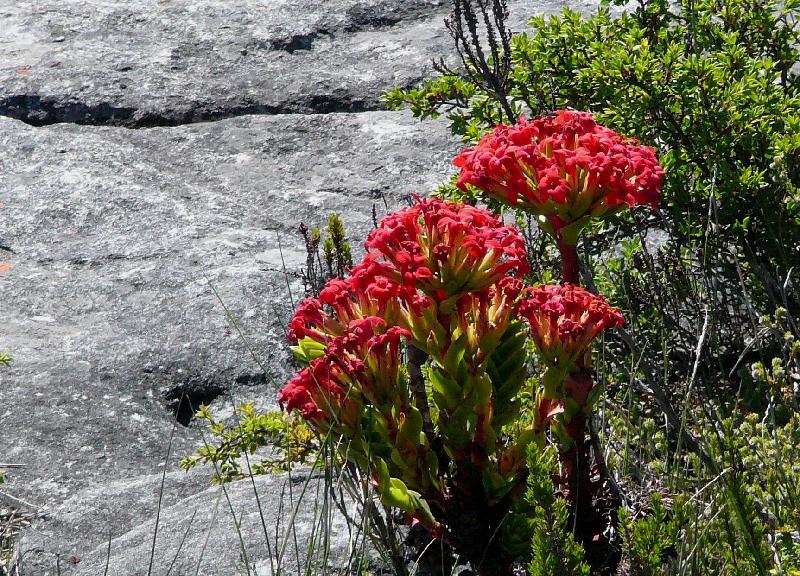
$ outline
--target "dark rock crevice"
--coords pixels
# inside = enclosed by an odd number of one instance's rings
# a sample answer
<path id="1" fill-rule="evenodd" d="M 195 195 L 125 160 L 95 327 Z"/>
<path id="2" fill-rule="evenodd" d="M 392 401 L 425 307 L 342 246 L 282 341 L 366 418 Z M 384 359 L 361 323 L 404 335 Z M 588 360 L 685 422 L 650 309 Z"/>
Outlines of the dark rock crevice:
<path id="1" fill-rule="evenodd" d="M 273 39 L 267 42 L 259 42 L 255 44 L 255 48 L 288 52 L 286 53 L 292 54 L 297 51 L 307 51 L 312 50 L 315 41 L 322 36 L 332 37 L 331 33 L 324 29 L 304 34 L 296 34 L 288 36 L 284 38 Z"/>
<path id="2" fill-rule="evenodd" d="M 211 122 L 246 115 L 271 115 L 351 113 L 385 110 L 385 106 L 377 96 L 360 97 L 350 94 L 334 94 L 310 94 L 302 100 L 269 103 L 244 100 L 227 103 L 189 102 L 184 106 L 161 110 L 148 110 L 106 102 L 87 103 L 70 97 L 45 97 L 35 94 L 17 94 L 0 97 L 0 115 L 16 119 L 37 127 L 61 123 L 97 126 L 113 126 L 133 129 L 157 127 L 173 127 L 204 122 Z"/>
<path id="3" fill-rule="evenodd" d="M 385 0 L 377 3 L 373 1 L 356 4 L 347 9 L 343 20 L 339 21 L 334 17 L 322 18 L 312 31 L 301 34 L 296 34 L 262 43 L 257 47 L 264 49 L 283 51 L 290 53 L 300 50 L 312 50 L 315 41 L 322 38 L 333 39 L 342 35 L 351 35 L 356 33 L 383 30 L 397 25 L 417 22 L 437 16 L 443 16 L 450 10 L 450 4 L 444 0 L 404 0 L 400 3 L 395 0 Z"/>
<path id="4" fill-rule="evenodd" d="M 260 371 L 243 370 L 234 378 L 228 379 L 219 375 L 208 377 L 204 377 L 196 374 L 166 389 L 162 394 L 163 401 L 168 409 L 182 426 L 189 426 L 196 413 L 202 405 L 209 405 L 221 396 L 230 396 L 233 385 L 254 386 L 265 385 L 268 381 L 267 375 Z"/>
<path id="5" fill-rule="evenodd" d="M 221 396 L 228 392 L 228 387 L 216 382 L 205 380 L 189 380 L 171 388 L 164 393 L 163 397 L 167 407 L 174 415 L 178 423 L 185 427 L 189 426 L 196 413 L 202 405 L 208 405 Z"/>
<path id="6" fill-rule="evenodd" d="M 370 2 L 357 4 L 347 9 L 344 20 L 338 20 L 334 17 L 323 18 L 310 30 L 306 32 L 289 33 L 283 36 L 260 39 L 254 39 L 241 50 L 242 56 L 247 56 L 253 51 L 276 51 L 291 54 L 300 51 L 313 51 L 318 41 L 333 41 L 344 36 L 348 36 L 362 32 L 379 31 L 406 23 L 411 23 L 432 18 L 437 15 L 443 16 L 450 5 L 443 0 L 405 0 L 399 4 L 394 0 L 386 0 L 377 4 Z"/>
<path id="7" fill-rule="evenodd" d="M 68 259 L 68 264 L 75 266 L 81 266 L 98 267 L 108 263 L 112 263 L 117 261 L 140 262 L 165 258 L 175 253 L 175 250 L 149 253 L 144 254 L 128 255 L 117 253 L 112 253 L 93 258 L 79 254 Z M 52 258 L 47 258 L 36 261 L 41 264 L 48 264 L 53 262 Z"/>
<path id="8" fill-rule="evenodd" d="M 350 33 L 368 30 L 379 30 L 397 25 L 403 22 L 416 21 L 445 13 L 449 10 L 450 3 L 442 0 L 431 1 L 427 0 L 410 0 L 400 3 L 388 0 L 376 4 L 372 2 L 358 4 L 347 10 L 347 24 L 343 27 L 344 31 Z"/>

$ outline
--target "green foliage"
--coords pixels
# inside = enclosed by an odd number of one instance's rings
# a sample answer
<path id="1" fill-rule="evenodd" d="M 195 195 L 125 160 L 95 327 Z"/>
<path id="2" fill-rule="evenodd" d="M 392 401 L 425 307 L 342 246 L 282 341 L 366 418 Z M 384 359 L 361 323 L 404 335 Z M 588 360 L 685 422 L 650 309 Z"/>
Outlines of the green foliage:
<path id="1" fill-rule="evenodd" d="M 215 471 L 212 481 L 216 483 L 226 482 L 253 474 L 261 474 L 287 470 L 297 464 L 306 464 L 313 460 L 318 450 L 318 444 L 315 436 L 302 420 L 279 411 L 257 412 L 252 404 L 244 404 L 236 409 L 237 419 L 232 423 L 216 419 L 207 406 L 201 406 L 195 417 L 206 422 L 212 438 L 192 455 L 183 459 L 179 465 L 187 470 L 201 463 L 212 464 Z M 278 452 L 261 457 L 256 461 L 250 461 L 249 456 L 255 454 L 258 449 L 268 447 Z"/>
<path id="2" fill-rule="evenodd" d="M 634 505 L 619 512 L 619 528 L 623 541 L 623 563 L 629 566 L 632 574 L 692 574 L 700 576 L 711 574 L 791 574 L 800 568 L 800 491 L 800 417 L 795 410 L 786 424 L 776 424 L 768 410 L 766 418 L 753 413 L 726 419 L 709 416 L 705 419 L 699 406 L 695 418 L 702 419 L 702 428 L 710 435 L 709 450 L 719 468 L 717 474 L 708 474 L 695 455 L 679 456 L 640 404 L 631 403 L 632 411 L 617 406 L 608 431 L 612 455 L 607 464 L 616 470 L 633 502 L 639 501 L 637 493 L 652 493 L 656 489 L 677 495 L 669 499 L 654 495 L 659 501 L 643 507 Z"/>
<path id="3" fill-rule="evenodd" d="M 331 214 L 328 219 L 327 230 L 327 236 L 324 243 L 323 250 L 325 261 L 328 268 L 328 272 L 330 277 L 338 276 L 343 277 L 352 265 L 352 258 L 350 246 L 346 239 L 346 234 L 344 226 L 339 216 L 335 214 Z"/>
<path id="4" fill-rule="evenodd" d="M 306 267 L 302 274 L 307 293 L 316 296 L 328 280 L 336 276 L 343 277 L 352 265 L 352 255 L 350 245 L 346 238 L 346 230 L 340 217 L 332 213 L 328 218 L 324 239 L 322 230 L 317 227 L 310 229 L 304 224 L 299 225 L 299 233 L 303 237 L 306 248 Z"/>
<path id="5" fill-rule="evenodd" d="M 723 434 L 715 445 L 723 462 L 729 466 L 731 482 L 743 504 L 743 509 L 736 518 L 736 522 L 746 522 L 754 533 L 752 546 L 765 546 L 757 543 L 766 541 L 765 534 L 771 532 L 770 539 L 778 542 L 777 553 L 785 568 L 799 569 L 795 539 L 800 529 L 800 468 L 797 464 L 800 460 L 800 417 L 796 413 L 786 425 L 776 427 L 751 415 L 739 421 L 726 420 L 722 428 Z M 769 556 L 770 549 L 760 550 L 763 556 Z"/>
<path id="6" fill-rule="evenodd" d="M 529 473 L 525 498 L 518 506 L 503 529 L 503 543 L 511 551 L 518 554 L 524 554 L 530 558 L 528 570 L 529 576 L 589 576 L 591 570 L 584 560 L 584 552 L 582 546 L 576 542 L 567 525 L 569 513 L 566 501 L 562 498 L 555 495 L 551 476 L 558 472 L 558 454 L 552 446 L 542 450 L 535 448 L 528 451 L 528 465 Z"/>
<path id="7" fill-rule="evenodd" d="M 644 518 L 636 519 L 624 508 L 619 510 L 619 527 L 626 555 L 630 558 L 631 573 L 641 576 L 655 576 L 660 575 L 670 555 L 680 548 L 681 530 L 685 521 L 679 512 L 685 510 L 682 502 L 673 503 L 672 510 L 667 509 L 660 493 L 654 493 L 650 500 L 650 509 Z"/>
<path id="8" fill-rule="evenodd" d="M 719 370 L 731 371 L 743 349 L 741 335 L 752 327 L 752 314 L 770 313 L 782 306 L 798 317 L 800 298 L 790 275 L 800 264 L 800 80 L 793 69 L 800 53 L 799 0 L 682 0 L 673 4 L 662 0 L 642 0 L 630 11 L 614 16 L 606 6 L 587 18 L 569 9 L 557 16 L 532 18 L 530 32 L 515 35 L 510 42 L 511 67 L 503 81 L 513 113 L 535 115 L 563 107 L 588 110 L 609 127 L 656 147 L 666 172 L 662 208 L 668 219 L 634 217 L 605 227 L 597 239 L 586 242 L 591 265 L 608 262 L 609 239 L 636 233 L 643 238 L 654 227 L 669 236 L 660 253 L 641 254 L 637 266 L 638 286 L 626 284 L 624 276 L 606 281 L 608 298 L 631 306 L 636 341 L 667 339 L 666 348 L 679 354 L 672 369 L 682 381 L 690 365 L 686 352 L 695 348 L 697 335 L 686 326 L 703 326 L 706 302 L 719 303 L 711 345 L 717 362 L 702 362 L 697 378 L 719 388 Z M 408 104 L 418 118 L 447 114 L 454 132 L 473 142 L 501 119 L 506 104 L 475 80 L 475 71 L 468 69 L 425 82 L 419 89 L 389 91 L 385 100 L 394 107 Z"/>
<path id="9" fill-rule="evenodd" d="M 760 319 L 759 331 L 751 344 L 759 346 L 764 352 L 761 360 L 751 363 L 749 371 L 742 369 L 744 379 L 751 378 L 747 383 L 745 400 L 760 411 L 767 412 L 767 418 L 780 425 L 785 424 L 791 413 L 798 410 L 797 388 L 800 383 L 800 341 L 794 319 L 788 316 L 785 308 L 778 308 L 772 316 L 765 316 Z M 767 406 L 756 405 L 761 398 L 767 398 Z"/>
<path id="10" fill-rule="evenodd" d="M 528 346 L 528 326 L 523 322 L 514 322 L 503 335 L 498 346 L 492 353 L 487 362 L 486 371 L 494 385 L 495 424 L 498 428 L 515 421 L 519 418 L 520 406 L 521 401 L 519 393 L 527 379 Z"/>
<path id="11" fill-rule="evenodd" d="M 421 119 L 435 119 L 439 117 L 443 109 L 449 110 L 447 115 L 454 133 L 465 136 L 466 140 L 475 140 L 490 126 L 496 124 L 501 117 L 499 106 L 468 79 L 453 75 L 445 75 L 438 78 L 425 81 L 422 87 L 406 90 L 395 87 L 384 93 L 384 100 L 391 108 L 398 108 L 405 104 L 409 106 L 415 116 Z M 465 112 L 466 107 L 470 109 L 471 114 Z"/>

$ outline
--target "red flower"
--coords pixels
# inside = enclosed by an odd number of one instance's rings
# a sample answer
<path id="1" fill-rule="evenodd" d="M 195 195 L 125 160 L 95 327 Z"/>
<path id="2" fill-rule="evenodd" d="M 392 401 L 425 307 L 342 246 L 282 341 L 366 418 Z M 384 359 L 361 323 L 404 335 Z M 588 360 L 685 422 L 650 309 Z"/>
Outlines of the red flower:
<path id="1" fill-rule="evenodd" d="M 319 298 L 309 298 L 301 301 L 295 314 L 289 324 L 288 335 L 289 340 L 295 343 L 304 338 L 310 338 L 327 345 L 332 339 L 346 334 L 350 322 L 373 316 L 380 317 L 390 322 L 396 317 L 400 297 L 404 292 L 401 286 L 381 275 L 382 270 L 377 266 L 365 261 L 355 267 L 347 279 L 334 278 L 328 282 L 321 292 Z"/>
<path id="2" fill-rule="evenodd" d="M 324 359 L 316 359 L 309 367 L 302 370 L 297 374 L 283 387 L 279 393 L 278 401 L 281 408 L 289 412 L 296 410 L 300 412 L 303 418 L 307 421 L 318 426 L 329 420 L 329 414 L 337 412 L 336 407 L 340 405 L 345 396 L 345 391 L 330 377 Z"/>
<path id="3" fill-rule="evenodd" d="M 328 343 L 324 356 L 313 360 L 308 367 L 300 372 L 279 392 L 279 405 L 288 411 L 298 410 L 306 420 L 319 427 L 324 422 L 342 422 L 351 431 L 355 429 L 358 416 L 364 403 L 368 402 L 383 412 L 390 413 L 394 404 L 402 405 L 408 399 L 400 363 L 400 347 L 402 339 L 411 336 L 408 331 L 398 327 L 387 328 L 386 323 L 382 318 L 372 316 L 350 321 L 343 335 L 332 338 Z"/>
<path id="4" fill-rule="evenodd" d="M 663 174 L 653 150 L 597 124 L 590 113 L 561 110 L 552 115 L 531 121 L 521 118 L 515 126 L 500 125 L 490 134 L 481 139 L 475 147 L 464 150 L 452 163 L 462 169 L 457 185 L 465 191 L 470 184 L 498 200 L 546 217 L 552 233 L 587 216 L 599 217 L 639 204 L 657 207 Z"/>
<path id="5" fill-rule="evenodd" d="M 300 302 L 298 308 L 288 326 L 288 338 L 291 342 L 296 343 L 304 338 L 309 337 L 320 342 L 324 342 L 328 339 L 321 329 L 325 326 L 327 315 L 323 310 L 321 302 L 315 298 L 309 298 Z"/>
<path id="6" fill-rule="evenodd" d="M 569 284 L 563 285 L 547 285 L 529 289 L 528 295 L 519 306 L 519 313 L 527 319 L 531 326 L 531 335 L 547 364 L 562 366 L 576 361 L 589 350 L 593 339 L 604 330 L 622 325 L 624 320 L 618 309 L 611 307 L 603 297 L 589 292 L 581 287 Z"/>
<path id="7" fill-rule="evenodd" d="M 408 289 L 418 289 L 435 300 L 443 300 L 452 296 L 484 289 L 510 273 L 525 274 L 528 270 L 524 239 L 513 227 L 507 226 L 486 210 L 436 199 L 425 199 L 410 207 L 393 213 L 384 218 L 377 229 L 371 233 L 365 245 L 368 251 L 364 264 L 377 267 L 382 275 Z"/>

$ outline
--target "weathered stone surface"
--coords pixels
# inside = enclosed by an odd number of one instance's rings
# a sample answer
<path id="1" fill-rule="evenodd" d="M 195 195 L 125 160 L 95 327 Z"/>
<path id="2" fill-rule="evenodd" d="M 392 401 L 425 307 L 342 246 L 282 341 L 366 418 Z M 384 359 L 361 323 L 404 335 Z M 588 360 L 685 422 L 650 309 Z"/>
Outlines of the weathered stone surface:
<path id="1" fill-rule="evenodd" d="M 452 54 L 452 42 L 445 30 L 443 19 L 450 9 L 449 0 L 225 0 L 135 0 L 124 2 L 101 0 L 0 0 L 0 112 L 36 125 L 65 122 L 136 127 L 177 125 L 247 114 L 356 112 L 381 108 L 380 93 L 395 85 L 410 86 L 431 74 L 431 59 Z M 510 29 L 523 30 L 530 14 L 557 11 L 567 5 L 585 10 L 597 4 L 591 0 L 573 1 L 510 0 Z"/>
<path id="2" fill-rule="evenodd" d="M 49 516 L 26 535 L 26 545 L 47 551 L 38 557 L 52 569 L 52 552 L 82 557 L 109 537 L 118 538 L 154 516 L 162 466 L 174 471 L 177 459 L 200 444 L 198 429 L 177 426 L 170 459 L 164 460 L 174 420 L 164 398 L 175 387 L 225 393 L 216 403 L 230 405 L 229 395 L 270 403 L 290 371 L 282 329 L 291 311 L 290 288 L 294 302 L 303 294 L 297 273 L 306 258 L 296 228 L 300 221 L 319 225 L 330 212 L 341 213 L 356 246 L 371 227 L 373 202 L 380 215 L 412 191 L 428 191 L 446 176 L 455 145 L 443 123 L 416 123 L 407 113 L 374 112 L 359 114 L 252 116 L 180 127 L 133 130 L 65 124 L 38 128 L 0 117 L 0 217 L 4 260 L 13 262 L 12 270 L 0 276 L 0 316 L 3 320 L 0 348 L 14 352 L 15 367 L 0 374 L 0 423 L 3 460 L 27 464 L 25 470 L 14 473 L 6 491 L 49 509 Z M 163 504 L 170 507 L 208 486 L 208 471 L 187 475 L 170 472 Z M 212 286 L 269 370 L 266 380 L 233 328 Z"/>
<path id="3" fill-rule="evenodd" d="M 394 84 L 406 85 L 419 80 L 429 67 L 430 58 L 449 51 L 449 40 L 441 33 L 446 4 L 443 0 L 343 0 L 320 2 L 309 0 L 152 1 L 112 2 L 91 0 L 65 2 L 13 1 L 0 8 L 0 26 L 4 31 L 0 45 L 3 57 L 0 69 L 0 113 L 38 124 L 62 121 L 133 126 L 173 125 L 252 113 L 361 111 L 378 108 L 380 93 Z"/>
<path id="4" fill-rule="evenodd" d="M 275 475 L 229 484 L 224 491 L 218 486 L 201 491 L 161 510 L 154 550 L 153 543 L 155 520 L 151 518 L 120 537 L 111 541 L 110 552 L 108 543 L 100 545 L 81 558 L 82 574 L 103 576 L 108 562 L 108 574 L 143 575 L 148 573 L 152 551 L 154 574 L 165 574 L 171 566 L 171 574 L 201 574 L 211 576 L 222 574 L 247 574 L 246 561 L 252 575 L 271 576 L 281 566 L 283 573 L 303 574 L 307 562 L 326 563 L 322 560 L 326 555 L 330 560 L 327 564 L 335 573 L 346 568 L 354 547 L 357 552 L 360 541 L 357 531 L 350 528 L 332 504 L 329 510 L 323 507 L 324 482 L 321 477 Z M 158 485 L 160 478 L 139 478 L 142 484 Z M 315 542 L 315 552 L 308 554 L 304 547 L 309 542 Z M 262 505 L 259 510 L 255 495 L 257 491 Z"/>

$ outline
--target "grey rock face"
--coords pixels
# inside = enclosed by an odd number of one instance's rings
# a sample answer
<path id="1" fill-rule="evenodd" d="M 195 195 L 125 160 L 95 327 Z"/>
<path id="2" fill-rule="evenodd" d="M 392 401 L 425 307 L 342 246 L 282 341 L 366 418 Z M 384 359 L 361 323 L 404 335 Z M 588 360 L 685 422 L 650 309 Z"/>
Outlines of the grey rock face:
<path id="1" fill-rule="evenodd" d="M 401 205 L 409 192 L 426 193 L 446 179 L 459 146 L 442 122 L 416 123 L 409 114 L 381 111 L 380 94 L 393 85 L 411 85 L 430 72 L 430 58 L 451 53 L 442 20 L 448 9 L 447 0 L 129 0 L 0 0 L 0 260 L 14 265 L 0 276 L 0 350 L 14 354 L 14 367 L 0 372 L 0 460 L 20 464 L 0 491 L 44 508 L 44 514 L 23 537 L 24 574 L 104 574 L 110 538 L 109 574 L 147 574 L 159 500 L 161 511 L 152 574 L 216 574 L 243 573 L 243 556 L 227 505 L 209 485 L 210 470 L 178 471 L 176 462 L 201 444 L 200 428 L 192 421 L 192 405 L 208 401 L 223 416 L 244 399 L 273 408 L 276 391 L 293 372 L 283 328 L 303 290 L 300 272 L 306 258 L 297 225 L 321 226 L 329 213 L 340 213 L 356 249 L 378 216 Z M 230 485 L 231 507 L 240 515 L 250 563 L 269 575 L 269 557 L 250 482 Z M 291 484 L 285 476 L 258 479 L 267 526 L 285 525 L 283 495 Z M 558 10 L 562 3 L 512 2 L 516 29 L 533 12 Z M 297 510 L 298 541 L 310 533 L 316 501 L 312 497 Z M 333 549 L 340 559 L 348 541 L 339 517 Z M 237 331 L 243 333 L 257 358 L 253 358 Z"/>
<path id="2" fill-rule="evenodd" d="M 354 112 L 379 108 L 379 95 L 392 84 L 407 85 L 419 81 L 429 67 L 430 58 L 449 51 L 449 41 L 441 32 L 444 0 L 325 1 L 295 0 L 231 0 L 103 2 L 99 1 L 47 2 L 37 1 L 8 2 L 0 11 L 0 25 L 4 29 L 0 70 L 0 113 L 38 125 L 64 121 L 88 124 L 110 124 L 133 127 L 175 125 L 249 114 Z"/>
<path id="3" fill-rule="evenodd" d="M 276 573 L 303 574 L 308 566 L 324 557 L 324 549 L 333 561 L 328 564 L 333 573 L 356 573 L 359 538 L 357 530 L 349 526 L 333 505 L 328 510 L 323 506 L 324 482 L 320 477 L 273 475 L 229 484 L 224 490 L 219 486 L 203 490 L 161 510 L 152 563 L 155 573 L 219 575 L 224 574 L 246 574 L 248 565 L 251 574 L 271 575 Z M 81 560 L 82 574 L 102 576 L 107 569 L 109 574 L 146 575 L 150 566 L 155 520 L 151 518 L 118 538 L 89 551 Z M 304 548 L 310 541 L 317 551 L 309 553 Z M 260 497 L 261 508 L 257 505 L 256 492 Z M 141 484 L 150 480 L 142 478 Z"/>
<path id="4" fill-rule="evenodd" d="M 13 262 L 13 269 L 0 277 L 0 315 L 5 319 L 0 344 L 18 359 L 11 370 L 2 373 L 2 459 L 28 465 L 9 485 L 15 494 L 50 509 L 50 516 L 26 537 L 30 547 L 81 557 L 90 550 L 152 518 L 173 419 L 168 404 L 184 391 L 196 402 L 212 400 L 230 406 L 229 396 L 259 399 L 262 405 L 272 405 L 276 389 L 291 373 L 282 329 L 303 289 L 297 275 L 306 255 L 296 228 L 300 221 L 319 225 L 331 211 L 341 214 L 356 245 L 371 227 L 373 202 L 381 214 L 411 192 L 429 190 L 445 176 L 455 146 L 442 124 L 417 124 L 406 114 L 373 112 L 360 114 L 252 116 L 175 128 L 131 130 L 62 124 L 39 129 L 11 119 L 0 119 L 0 201 L 2 208 L 3 259 Z M 208 485 L 208 472 L 189 475 L 171 474 L 165 504 L 170 506 Z M 177 426 L 167 469 L 201 443 L 197 429 Z M 255 362 L 236 333 L 233 318 L 260 358 Z"/>
<path id="5" fill-rule="evenodd" d="M 0 2 L 0 113 L 36 125 L 64 122 L 133 127 L 170 126 L 252 114 L 357 112 L 383 108 L 378 97 L 389 87 L 414 85 L 431 73 L 431 59 L 452 54 L 452 44 L 442 21 L 450 9 L 450 0 L 198 0 L 132 0 L 124 2 L 97 0 L 4 0 Z M 530 15 L 556 11 L 567 5 L 585 10 L 596 5 L 595 0 L 510 0 L 512 30 L 523 30 Z"/>

